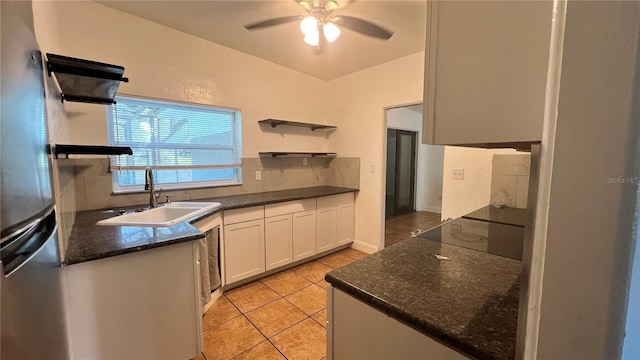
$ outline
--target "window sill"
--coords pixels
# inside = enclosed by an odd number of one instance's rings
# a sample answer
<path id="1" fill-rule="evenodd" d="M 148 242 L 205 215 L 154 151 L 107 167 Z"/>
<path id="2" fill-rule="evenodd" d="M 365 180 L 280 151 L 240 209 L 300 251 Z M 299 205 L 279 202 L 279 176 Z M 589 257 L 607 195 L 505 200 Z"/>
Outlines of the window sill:
<path id="1" fill-rule="evenodd" d="M 207 185 L 190 187 L 186 187 L 174 186 L 164 187 L 160 185 L 156 185 L 156 191 L 163 190 L 163 193 L 169 191 L 184 191 L 206 189 L 212 189 L 224 187 L 242 186 L 244 184 L 241 182 L 239 183 L 226 184 L 216 185 Z M 116 192 L 114 191 L 111 192 L 111 196 L 127 195 L 140 194 L 147 194 L 150 192 L 147 190 L 134 189 L 132 190 L 124 190 Z"/>

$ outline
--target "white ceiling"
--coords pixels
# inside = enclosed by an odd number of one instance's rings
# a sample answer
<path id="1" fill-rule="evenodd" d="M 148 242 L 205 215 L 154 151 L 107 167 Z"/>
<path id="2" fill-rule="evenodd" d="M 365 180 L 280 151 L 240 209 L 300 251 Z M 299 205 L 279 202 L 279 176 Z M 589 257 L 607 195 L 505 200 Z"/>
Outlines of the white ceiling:
<path id="1" fill-rule="evenodd" d="M 388 41 L 369 37 L 344 29 L 341 35 L 335 42 L 328 44 L 321 55 L 316 55 L 314 48 L 304 43 L 298 22 L 289 23 L 250 32 L 243 25 L 277 17 L 306 14 L 303 8 L 293 0 L 231 1 L 194 1 L 190 0 L 172 1 L 145 0 L 141 1 L 97 1 L 102 4 L 196 36 L 324 80 L 329 80 L 424 50 L 424 41 L 426 5 L 425 1 L 396 1 L 358 0 L 344 1 L 333 14 L 355 16 L 375 23 L 395 33 Z"/>

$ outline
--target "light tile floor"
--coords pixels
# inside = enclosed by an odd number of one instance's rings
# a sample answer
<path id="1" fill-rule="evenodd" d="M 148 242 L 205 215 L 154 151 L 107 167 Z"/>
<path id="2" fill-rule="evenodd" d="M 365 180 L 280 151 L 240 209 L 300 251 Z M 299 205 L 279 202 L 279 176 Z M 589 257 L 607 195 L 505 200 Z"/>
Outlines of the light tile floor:
<path id="1" fill-rule="evenodd" d="M 290 359 L 324 359 L 326 354 L 326 288 L 328 284 L 324 279 L 324 275 L 335 268 L 343 266 L 363 257 L 365 253 L 349 248 L 313 261 L 226 292 L 206 313 L 203 320 L 204 336 L 204 351 L 200 359 Z"/>
<path id="2" fill-rule="evenodd" d="M 419 230 L 424 231 L 440 224 L 441 222 L 440 218 L 442 214 L 430 212 L 415 212 L 407 214 L 385 219 L 385 248 L 408 238 L 411 233 Z"/>

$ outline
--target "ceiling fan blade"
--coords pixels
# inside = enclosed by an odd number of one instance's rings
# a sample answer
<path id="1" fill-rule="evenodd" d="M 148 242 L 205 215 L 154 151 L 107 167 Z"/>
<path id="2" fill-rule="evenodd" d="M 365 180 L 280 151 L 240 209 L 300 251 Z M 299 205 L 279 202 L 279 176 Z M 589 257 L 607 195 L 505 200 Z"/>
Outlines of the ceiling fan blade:
<path id="1" fill-rule="evenodd" d="M 274 18 L 249 24 L 243 26 L 248 30 L 256 30 L 267 27 L 293 22 L 302 18 L 299 16 L 295 15 L 293 16 L 289 16 Z"/>
<path id="2" fill-rule="evenodd" d="M 387 40 L 393 36 L 393 32 L 387 30 L 369 21 L 362 19 L 354 17 L 340 15 L 342 16 L 336 16 L 335 21 L 337 24 L 345 28 L 365 35 L 382 39 Z"/>

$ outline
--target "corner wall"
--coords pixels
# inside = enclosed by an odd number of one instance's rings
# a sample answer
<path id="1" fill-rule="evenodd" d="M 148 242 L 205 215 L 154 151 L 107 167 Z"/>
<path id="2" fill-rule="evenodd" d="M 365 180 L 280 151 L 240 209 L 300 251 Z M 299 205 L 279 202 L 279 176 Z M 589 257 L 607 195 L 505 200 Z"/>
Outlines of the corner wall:
<path id="1" fill-rule="evenodd" d="M 570 1 L 561 3 L 567 8 L 560 78 L 557 112 L 545 120 L 545 134 L 542 145 L 553 152 L 544 159 L 551 168 L 551 173 L 541 172 L 538 200 L 548 198 L 548 206 L 538 206 L 536 216 L 535 240 L 540 253 L 534 253 L 532 271 L 541 276 L 541 284 L 534 282 L 531 287 L 541 286 L 541 299 L 531 299 L 527 323 L 533 331 L 539 320 L 537 343 L 529 343 L 529 356 L 541 359 L 617 359 L 621 358 L 627 305 L 637 309 L 638 304 L 628 304 L 628 290 L 637 223 L 636 209 L 640 168 L 638 156 L 640 127 L 638 123 L 640 78 L 638 71 L 640 30 L 640 3 L 631 1 L 617 2 L 593 2 Z M 529 340 L 535 340 L 535 334 L 528 334 Z M 555 131 L 555 137 L 546 138 Z"/>
<path id="2" fill-rule="evenodd" d="M 343 156 L 361 158 L 360 191 L 356 197 L 355 240 L 354 247 L 367 252 L 373 252 L 379 249 L 383 240 L 384 194 L 383 184 L 385 175 L 384 164 L 386 158 L 385 137 L 385 109 L 408 104 L 422 103 L 424 60 L 424 51 L 403 58 L 354 73 L 329 82 L 329 92 L 332 96 L 332 101 L 328 103 L 331 116 L 338 122 L 339 128 L 331 137 L 329 142 L 331 149 Z"/>
<path id="3" fill-rule="evenodd" d="M 73 168 L 53 159 L 51 163 L 53 189 L 57 215 L 59 248 L 62 259 L 63 258 L 71 231 L 75 221 L 76 207 L 75 195 L 76 187 Z M 62 104 L 58 89 L 54 79 L 45 75 L 45 101 L 47 116 L 47 135 L 49 144 L 62 143 L 68 143 L 67 114 Z M 55 17 L 46 16 L 43 1 L 32 1 L 35 32 L 40 49 L 44 56 L 47 52 L 56 53 L 60 51 L 60 45 L 58 39 L 58 25 Z"/>

